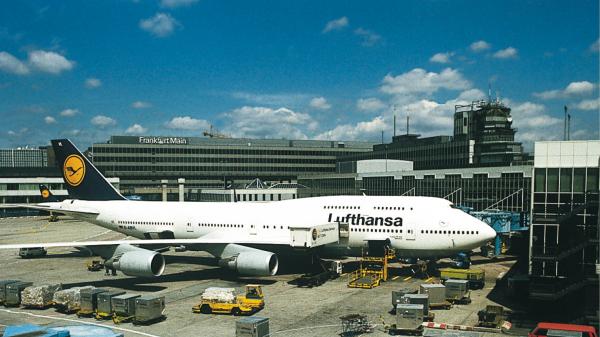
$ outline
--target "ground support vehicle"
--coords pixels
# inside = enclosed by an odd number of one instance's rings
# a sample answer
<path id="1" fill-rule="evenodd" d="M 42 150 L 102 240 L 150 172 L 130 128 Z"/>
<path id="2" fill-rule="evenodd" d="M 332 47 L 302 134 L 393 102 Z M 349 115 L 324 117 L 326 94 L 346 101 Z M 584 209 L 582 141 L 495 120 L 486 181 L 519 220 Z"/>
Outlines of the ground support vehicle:
<path id="1" fill-rule="evenodd" d="M 89 271 L 99 271 L 103 269 L 104 268 L 104 264 L 102 261 L 98 260 L 91 260 L 87 265 L 88 272 Z"/>
<path id="2" fill-rule="evenodd" d="M 202 313 L 207 314 L 214 313 L 218 313 L 238 315 L 250 315 L 264 308 L 264 296 L 261 286 L 250 284 L 246 286 L 246 293 L 243 295 L 236 295 L 234 288 L 207 288 L 201 296 L 201 302 L 192 308 L 193 313 Z"/>
<path id="3" fill-rule="evenodd" d="M 322 270 L 316 273 L 305 274 L 296 280 L 298 287 L 310 287 L 319 286 L 331 279 L 337 278 L 341 275 L 342 271 L 342 265 L 341 261 L 332 261 L 330 266 L 328 267 L 322 263 Z"/>
<path id="4" fill-rule="evenodd" d="M 528 337 L 588 337 L 598 337 L 597 333 L 595 328 L 591 326 L 570 324 L 566 324 L 545 322 L 540 322 L 528 335 Z"/>
<path id="5" fill-rule="evenodd" d="M 20 248 L 19 251 L 19 256 L 22 258 L 29 258 L 42 257 L 48 254 L 45 248 L 41 247 L 33 247 L 31 248 Z"/>
<path id="6" fill-rule="evenodd" d="M 467 280 L 469 283 L 469 289 L 482 289 L 485 285 L 485 270 L 475 268 L 469 269 L 445 268 L 439 268 L 440 278 L 444 284 L 444 282 L 449 279 Z"/>

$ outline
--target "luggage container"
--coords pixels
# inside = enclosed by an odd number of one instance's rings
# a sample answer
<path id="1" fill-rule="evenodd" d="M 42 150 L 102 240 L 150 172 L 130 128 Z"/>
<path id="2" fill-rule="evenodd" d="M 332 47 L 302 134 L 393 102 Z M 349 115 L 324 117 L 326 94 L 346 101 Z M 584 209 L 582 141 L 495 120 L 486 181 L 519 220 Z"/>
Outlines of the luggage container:
<path id="1" fill-rule="evenodd" d="M 31 282 L 24 282 L 20 281 L 12 283 L 6 285 L 6 295 L 4 305 L 7 306 L 19 306 L 21 302 L 21 295 L 23 290 L 28 287 L 34 284 Z"/>
<path id="2" fill-rule="evenodd" d="M 74 313 L 81 309 L 81 291 L 84 289 L 92 289 L 95 287 L 89 286 L 83 287 L 75 287 L 67 289 L 60 290 L 54 293 L 53 299 L 53 303 L 57 311 L 64 313 Z"/>
<path id="3" fill-rule="evenodd" d="M 391 335 L 395 335 L 399 334 L 406 335 L 420 335 L 423 331 L 422 323 L 424 318 L 423 314 L 424 310 L 424 306 L 421 304 L 398 304 L 396 307 L 396 323 L 389 326 L 384 326 L 384 329 Z"/>
<path id="4" fill-rule="evenodd" d="M 245 317 L 236 321 L 236 337 L 266 337 L 270 335 L 269 324 L 269 319 L 261 317 Z"/>
<path id="5" fill-rule="evenodd" d="M 117 324 L 131 320 L 135 317 L 135 299 L 141 296 L 140 295 L 134 294 L 124 294 L 112 298 L 112 304 L 113 314 L 112 318 L 114 323 Z"/>
<path id="6" fill-rule="evenodd" d="M 165 300 L 164 296 L 146 295 L 139 297 L 135 299 L 135 316 L 133 322 L 135 324 L 145 324 L 158 321 L 164 319 Z"/>
<path id="7" fill-rule="evenodd" d="M 422 325 L 424 316 L 423 314 L 424 310 L 424 306 L 421 304 L 398 304 L 396 310 L 396 327 L 400 329 L 415 329 Z"/>
<path id="8" fill-rule="evenodd" d="M 429 294 L 429 309 L 437 309 L 441 308 L 446 309 L 451 309 L 451 303 L 446 300 L 446 287 L 442 284 L 421 284 L 420 287 L 419 293 L 424 294 Z"/>
<path id="9" fill-rule="evenodd" d="M 112 318 L 113 313 L 112 302 L 113 297 L 125 294 L 125 291 L 109 291 L 107 292 L 99 293 L 97 297 L 97 306 L 95 316 L 95 318 L 99 320 Z"/>
<path id="10" fill-rule="evenodd" d="M 28 287 L 23 290 L 21 294 L 21 305 L 26 308 L 30 308 L 43 309 L 48 307 L 53 304 L 53 298 L 54 294 L 62 288 L 62 284 L 46 284 L 48 285 L 32 286 Z"/>
<path id="11" fill-rule="evenodd" d="M 0 280 L 0 304 L 4 304 L 6 296 L 6 287 L 7 285 L 12 283 L 19 282 L 18 280 Z"/>
<path id="12" fill-rule="evenodd" d="M 402 297 L 401 303 L 402 302 L 405 304 L 419 304 L 423 305 L 423 312 L 424 316 L 428 316 L 430 315 L 429 310 L 429 295 L 427 294 L 407 294 Z"/>
<path id="13" fill-rule="evenodd" d="M 99 288 L 92 288 L 88 289 L 82 289 L 80 293 L 80 299 L 81 299 L 79 312 L 77 312 L 77 316 L 81 317 L 82 316 L 92 316 L 95 312 L 97 308 L 97 298 L 100 293 L 108 292 L 107 290 Z"/>
<path id="14" fill-rule="evenodd" d="M 402 298 L 404 295 L 414 293 L 413 289 L 407 288 L 403 288 L 401 289 L 392 291 L 392 304 L 393 310 L 395 310 L 397 305 L 401 304 L 405 302 L 402 302 Z"/>
<path id="15" fill-rule="evenodd" d="M 445 282 L 446 290 L 446 298 L 449 302 L 454 303 L 463 304 L 467 304 L 471 302 L 470 296 L 470 292 L 468 289 L 468 280 L 460 280 L 450 279 Z"/>

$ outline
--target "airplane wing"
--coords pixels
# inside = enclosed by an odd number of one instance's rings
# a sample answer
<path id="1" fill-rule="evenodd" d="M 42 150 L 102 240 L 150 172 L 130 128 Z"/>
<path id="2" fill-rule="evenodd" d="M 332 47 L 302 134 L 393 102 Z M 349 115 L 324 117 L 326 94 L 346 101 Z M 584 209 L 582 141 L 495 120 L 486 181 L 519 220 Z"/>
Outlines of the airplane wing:
<path id="1" fill-rule="evenodd" d="M 84 246 L 88 247 L 99 246 L 107 246 L 124 244 L 135 245 L 180 245 L 203 244 L 225 244 L 234 243 L 241 244 L 288 245 L 290 244 L 289 240 L 264 240 L 260 239 L 254 240 L 250 239 L 237 241 L 231 239 L 219 238 L 201 238 L 203 237 L 195 239 L 163 239 L 141 240 L 118 240 L 96 241 L 82 241 L 60 242 L 29 243 L 23 244 L 0 244 L 0 249 L 10 249 L 31 248 L 42 247 L 46 248 L 67 247 L 73 247 Z"/>
<path id="2" fill-rule="evenodd" d="M 55 206 L 54 203 L 34 204 L 1 204 L 0 208 L 26 208 L 40 210 L 50 212 L 54 212 L 70 215 L 95 216 L 99 214 L 99 212 L 95 210 L 89 209 L 84 209 L 80 207 L 76 210 L 71 209 L 67 209 L 60 207 L 61 203 L 57 202 Z"/>

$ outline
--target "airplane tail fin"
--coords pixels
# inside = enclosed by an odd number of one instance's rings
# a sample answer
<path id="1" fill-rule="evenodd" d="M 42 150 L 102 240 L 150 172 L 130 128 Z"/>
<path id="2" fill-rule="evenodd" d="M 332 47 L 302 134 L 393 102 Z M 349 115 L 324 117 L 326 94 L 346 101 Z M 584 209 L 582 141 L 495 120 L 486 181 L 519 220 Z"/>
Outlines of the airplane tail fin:
<path id="1" fill-rule="evenodd" d="M 86 157 L 75 146 L 70 140 L 66 139 L 51 140 L 56 157 L 57 165 L 62 171 L 63 176 L 68 192 L 70 198 L 84 200 L 126 200 L 106 179 Z"/>
<path id="2" fill-rule="evenodd" d="M 39 187 L 40 193 L 42 198 L 44 202 L 57 202 L 58 200 L 50 191 L 48 187 L 46 185 L 40 184 Z"/>

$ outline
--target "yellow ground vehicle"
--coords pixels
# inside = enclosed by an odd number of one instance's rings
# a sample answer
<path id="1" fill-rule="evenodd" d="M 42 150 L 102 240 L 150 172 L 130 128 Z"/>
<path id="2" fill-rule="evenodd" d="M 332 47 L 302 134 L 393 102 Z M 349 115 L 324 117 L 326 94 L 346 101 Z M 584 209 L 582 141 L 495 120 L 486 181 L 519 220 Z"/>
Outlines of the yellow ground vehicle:
<path id="1" fill-rule="evenodd" d="M 440 268 L 440 279 L 444 282 L 449 279 L 453 279 L 466 280 L 469 282 L 469 289 L 482 289 L 485 284 L 485 271 L 481 269 L 471 268 L 473 269 L 466 269 L 444 268 Z"/>
<path id="2" fill-rule="evenodd" d="M 245 289 L 246 293 L 243 295 L 236 295 L 234 288 L 207 288 L 201 296 L 201 302 L 192 308 L 193 313 L 203 313 L 207 314 L 214 313 L 220 313 L 238 315 L 250 315 L 264 308 L 264 295 L 260 285 L 248 284 Z"/>

